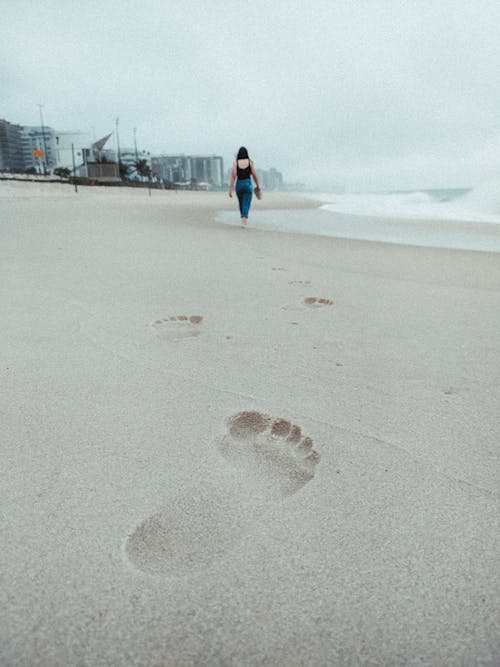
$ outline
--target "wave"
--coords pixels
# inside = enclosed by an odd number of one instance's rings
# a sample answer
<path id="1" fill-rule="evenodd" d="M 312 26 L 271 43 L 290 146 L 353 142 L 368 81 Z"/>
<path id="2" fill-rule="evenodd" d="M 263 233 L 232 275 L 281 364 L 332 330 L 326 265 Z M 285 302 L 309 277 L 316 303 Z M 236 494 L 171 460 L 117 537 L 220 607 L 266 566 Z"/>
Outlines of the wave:
<path id="1" fill-rule="evenodd" d="M 376 193 L 310 193 L 311 197 L 323 202 L 322 209 L 347 214 L 391 218 L 441 220 L 454 220 L 500 224 L 500 182 L 488 182 L 474 188 L 466 189 L 434 189 L 410 191 L 399 191 Z"/>

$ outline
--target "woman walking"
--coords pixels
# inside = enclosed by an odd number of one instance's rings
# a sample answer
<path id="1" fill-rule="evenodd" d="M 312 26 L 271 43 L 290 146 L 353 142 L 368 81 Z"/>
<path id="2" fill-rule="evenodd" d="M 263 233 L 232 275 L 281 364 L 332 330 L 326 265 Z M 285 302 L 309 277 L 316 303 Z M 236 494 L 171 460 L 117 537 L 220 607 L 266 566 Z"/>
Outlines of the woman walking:
<path id="1" fill-rule="evenodd" d="M 260 189 L 258 179 L 253 161 L 250 160 L 246 147 L 240 147 L 237 157 L 232 169 L 229 191 L 229 197 L 232 197 L 233 189 L 236 180 L 235 192 L 238 198 L 242 225 L 245 226 L 247 223 L 252 197 L 253 190 L 252 183 L 252 177 L 256 187 L 256 196 L 260 199 Z"/>

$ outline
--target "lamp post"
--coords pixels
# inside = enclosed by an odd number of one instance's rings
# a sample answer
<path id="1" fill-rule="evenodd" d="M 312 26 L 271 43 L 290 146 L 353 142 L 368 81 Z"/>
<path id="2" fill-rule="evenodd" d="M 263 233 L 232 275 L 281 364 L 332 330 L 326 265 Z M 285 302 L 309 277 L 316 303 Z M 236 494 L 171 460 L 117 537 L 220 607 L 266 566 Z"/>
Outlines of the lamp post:
<path id="1" fill-rule="evenodd" d="M 120 147 L 119 140 L 119 133 L 118 129 L 119 123 L 119 118 L 117 117 L 115 122 L 116 124 L 116 132 L 117 152 L 117 159 L 119 170 L 119 176 L 121 180 L 120 162 L 121 163 Z"/>
<path id="2" fill-rule="evenodd" d="M 137 128 L 134 127 L 133 129 L 134 139 L 135 156 L 136 164 L 138 161 L 138 152 L 137 147 L 136 136 Z"/>
<path id="3" fill-rule="evenodd" d="M 136 172 L 138 175 L 138 152 L 137 148 L 136 135 L 137 129 L 135 126 L 133 129 L 134 140 L 135 158 L 135 166 Z M 143 178 L 141 174 L 141 181 L 143 181 Z"/>
<path id="4" fill-rule="evenodd" d="M 43 170 L 45 176 L 47 172 L 47 154 L 45 138 L 45 131 L 42 110 L 42 104 L 38 104 L 40 115 L 41 126 L 42 134 L 42 140 L 44 153 L 43 164 Z"/>
<path id="5" fill-rule="evenodd" d="M 76 178 L 76 169 L 75 158 L 74 149 L 74 145 L 72 142 L 71 147 L 72 154 L 73 170 L 73 178 L 74 182 L 75 192 L 78 192 L 78 190 Z"/>

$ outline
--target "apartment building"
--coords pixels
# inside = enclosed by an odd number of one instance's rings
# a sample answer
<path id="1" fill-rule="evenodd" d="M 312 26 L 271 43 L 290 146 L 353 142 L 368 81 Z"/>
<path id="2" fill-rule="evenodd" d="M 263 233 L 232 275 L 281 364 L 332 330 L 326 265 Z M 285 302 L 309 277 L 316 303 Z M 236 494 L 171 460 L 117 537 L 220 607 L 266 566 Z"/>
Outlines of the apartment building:
<path id="1" fill-rule="evenodd" d="M 151 164 L 153 176 L 157 179 L 165 183 L 171 183 L 183 187 L 218 188 L 223 186 L 223 158 L 219 156 L 166 155 L 151 157 Z"/>
<path id="2" fill-rule="evenodd" d="M 0 172 L 21 172 L 25 171 L 25 166 L 22 143 L 22 126 L 13 124 L 4 119 L 0 119 Z"/>
<path id="3" fill-rule="evenodd" d="M 47 173 L 52 171 L 57 165 L 55 157 L 55 130 L 51 127 L 31 126 L 22 126 L 21 138 L 22 146 L 22 151 L 25 170 L 32 169 L 40 173 Z"/>
<path id="4" fill-rule="evenodd" d="M 84 132 L 77 132 L 57 131 L 50 127 L 16 125 L 0 118 L 0 171 L 5 171 L 21 173 L 28 171 L 34 171 L 38 173 L 50 173 L 57 167 L 73 168 L 72 144 L 74 149 L 76 167 L 85 162 L 85 156 L 88 152 L 92 143 L 90 135 Z"/>
<path id="5" fill-rule="evenodd" d="M 269 191 L 274 190 L 283 190 L 283 176 L 278 170 L 274 168 L 270 168 L 269 170 L 264 170 L 258 169 L 257 173 L 261 187 L 265 190 Z"/>
<path id="6" fill-rule="evenodd" d="M 261 169 L 257 169 L 257 174 L 259 181 L 259 183 L 263 190 L 267 191 L 278 190 L 284 190 L 284 180 L 281 172 L 274 168 L 270 168 L 269 170 Z M 232 168 L 226 172 L 226 183 L 230 183 Z"/>
<path id="7" fill-rule="evenodd" d="M 192 177 L 195 183 L 200 186 L 219 187 L 223 187 L 223 158 L 219 156 L 191 156 L 191 163 Z"/>

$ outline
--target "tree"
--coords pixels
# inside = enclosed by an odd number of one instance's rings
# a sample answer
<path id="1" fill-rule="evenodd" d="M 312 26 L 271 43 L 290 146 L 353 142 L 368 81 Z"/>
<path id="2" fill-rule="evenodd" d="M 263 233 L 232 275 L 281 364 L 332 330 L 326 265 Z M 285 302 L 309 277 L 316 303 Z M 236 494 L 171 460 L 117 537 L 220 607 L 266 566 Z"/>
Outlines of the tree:
<path id="1" fill-rule="evenodd" d="M 151 176 L 151 168 L 148 164 L 146 159 L 140 159 L 135 163 L 135 167 L 137 171 L 137 172 L 141 177 L 141 179 L 148 178 Z"/>
<path id="2" fill-rule="evenodd" d="M 54 174 L 61 177 L 62 178 L 69 178 L 71 172 L 69 168 L 61 167 L 57 167 L 59 168 L 54 169 Z"/>
<path id="3" fill-rule="evenodd" d="M 120 177 L 123 181 L 124 180 L 126 179 L 128 174 L 129 174 L 130 168 L 129 166 L 121 161 L 119 163 L 119 169 Z"/>

